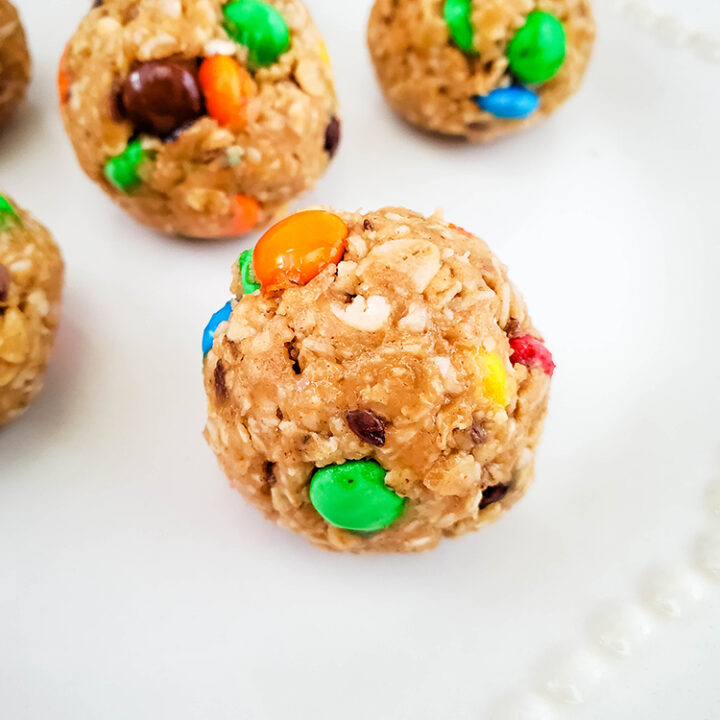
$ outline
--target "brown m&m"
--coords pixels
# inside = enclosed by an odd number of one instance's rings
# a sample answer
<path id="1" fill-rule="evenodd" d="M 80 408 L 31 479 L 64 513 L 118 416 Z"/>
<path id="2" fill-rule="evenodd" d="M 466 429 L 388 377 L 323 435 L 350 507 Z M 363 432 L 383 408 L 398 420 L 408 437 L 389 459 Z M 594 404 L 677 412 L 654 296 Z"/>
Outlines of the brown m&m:
<path id="1" fill-rule="evenodd" d="M 202 95 L 197 81 L 195 68 L 190 63 L 170 60 L 144 62 L 129 74 L 122 86 L 120 97 L 121 110 L 126 117 L 131 120 L 138 131 L 150 133 L 162 137 L 169 135 L 178 128 L 203 115 L 204 105 Z"/>

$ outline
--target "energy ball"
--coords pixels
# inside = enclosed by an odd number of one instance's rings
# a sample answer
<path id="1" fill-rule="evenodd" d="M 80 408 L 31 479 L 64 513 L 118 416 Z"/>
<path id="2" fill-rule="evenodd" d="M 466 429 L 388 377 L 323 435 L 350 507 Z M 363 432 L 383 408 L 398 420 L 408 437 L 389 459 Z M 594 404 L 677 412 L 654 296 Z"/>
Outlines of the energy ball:
<path id="1" fill-rule="evenodd" d="M 482 240 L 435 215 L 429 218 L 402 208 L 386 208 L 366 215 L 313 209 L 294 214 L 273 227 L 234 265 L 233 299 L 213 316 L 203 335 L 204 381 L 209 404 L 205 436 L 232 485 L 271 519 L 327 549 L 357 552 L 415 552 L 433 548 L 442 536 L 457 536 L 497 519 L 525 493 L 533 477 L 534 456 L 546 410 L 554 363 L 504 268 Z"/>
<path id="2" fill-rule="evenodd" d="M 41 389 L 45 370 L 51 353 L 59 320 L 63 277 L 63 263 L 59 250 L 47 229 L 5 196 L 0 195 L 0 426 L 21 414 Z"/>
<path id="3" fill-rule="evenodd" d="M 486 142 L 535 125 L 550 114 L 578 89 L 588 63 L 594 41 L 595 27 L 588 0 L 406 0 L 376 0 L 371 13 L 368 29 L 368 44 L 382 90 L 392 108 L 409 122 L 431 132 L 461 137 L 476 143 Z"/>
<path id="4" fill-rule="evenodd" d="M 84 19 L 68 45 L 59 66 L 58 81 L 62 117 L 83 170 L 138 221 L 165 232 L 200 238 L 236 235 L 268 222 L 291 200 L 311 187 L 325 170 L 340 141 L 340 123 L 329 58 L 322 37 L 300 0 L 114 0 L 97 5 Z"/>
<path id="5" fill-rule="evenodd" d="M 5 121 L 12 111 L 23 98 L 30 79 L 31 63 L 23 27 L 15 7 L 7 0 L 0 0 L 0 123 Z"/>

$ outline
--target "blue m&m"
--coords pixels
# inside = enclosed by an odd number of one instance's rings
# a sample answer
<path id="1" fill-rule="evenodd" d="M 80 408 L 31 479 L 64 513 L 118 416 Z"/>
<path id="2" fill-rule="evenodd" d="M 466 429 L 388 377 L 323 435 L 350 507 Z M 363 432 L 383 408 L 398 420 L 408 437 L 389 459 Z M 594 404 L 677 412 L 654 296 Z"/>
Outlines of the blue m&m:
<path id="1" fill-rule="evenodd" d="M 526 118 L 533 114 L 539 108 L 539 98 L 537 94 L 528 88 L 516 86 L 495 89 L 486 96 L 474 96 L 474 100 L 481 109 L 499 118 L 510 119 L 521 119 Z"/>
<path id="2" fill-rule="evenodd" d="M 222 308 L 212 315 L 204 330 L 202 340 L 202 345 L 203 357 L 209 352 L 213 345 L 215 332 L 220 324 L 228 320 L 232 312 L 232 304 L 229 300 Z"/>

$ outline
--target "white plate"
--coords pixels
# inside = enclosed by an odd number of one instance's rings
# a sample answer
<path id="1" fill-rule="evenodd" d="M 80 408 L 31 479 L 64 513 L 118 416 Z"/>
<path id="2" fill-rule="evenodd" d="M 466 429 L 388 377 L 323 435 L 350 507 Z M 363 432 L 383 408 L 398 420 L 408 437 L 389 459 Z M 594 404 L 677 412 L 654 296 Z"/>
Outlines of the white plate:
<path id="1" fill-rule="evenodd" d="M 583 89 L 563 110 L 538 130 L 483 149 L 431 140 L 395 120 L 381 100 L 363 42 L 369 1 L 314 0 L 310 5 L 328 40 L 344 111 L 344 142 L 334 166 L 302 204 L 325 203 L 348 210 L 400 203 L 426 212 L 443 205 L 448 219 L 481 233 L 509 266 L 559 364 L 535 487 L 499 524 L 419 556 L 357 557 L 327 554 L 267 522 L 228 488 L 200 434 L 204 423 L 200 336 L 208 316 L 227 299 L 231 262 L 256 239 L 202 244 L 163 238 L 132 223 L 81 174 L 57 117 L 54 84 L 56 59 L 88 3 L 21 0 L 37 69 L 29 102 L 0 140 L 2 186 L 50 226 L 64 250 L 68 271 L 63 323 L 45 392 L 26 416 L 0 433 L 0 716 L 20 720 L 167 718 L 463 720 L 472 718 L 715 719 L 720 701 L 720 589 L 710 570 L 718 569 L 720 514 L 720 397 L 718 176 L 720 111 L 718 69 L 683 49 L 672 49 L 600 3 L 597 51 Z M 697 538 L 714 527 L 715 533 L 697 562 Z M 625 660 L 604 649 L 602 642 L 630 654 Z"/>

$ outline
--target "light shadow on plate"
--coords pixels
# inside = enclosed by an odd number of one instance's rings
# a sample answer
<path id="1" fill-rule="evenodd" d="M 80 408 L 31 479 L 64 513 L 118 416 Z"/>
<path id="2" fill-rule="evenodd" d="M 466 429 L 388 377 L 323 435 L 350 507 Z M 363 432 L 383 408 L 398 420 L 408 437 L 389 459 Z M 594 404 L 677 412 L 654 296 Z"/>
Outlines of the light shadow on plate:
<path id="1" fill-rule="evenodd" d="M 1 477 L 11 478 L 13 466 L 22 461 L 26 453 L 10 453 L 8 449 L 20 444 L 26 447 L 28 454 L 42 454 L 46 446 L 51 446 L 57 437 L 62 435 L 65 423 L 74 414 L 79 395 L 78 390 L 86 373 L 86 364 L 89 360 L 87 331 L 68 313 L 64 312 L 50 362 L 46 373 L 42 390 L 25 412 L 0 430 L 0 457 L 4 457 Z"/>

